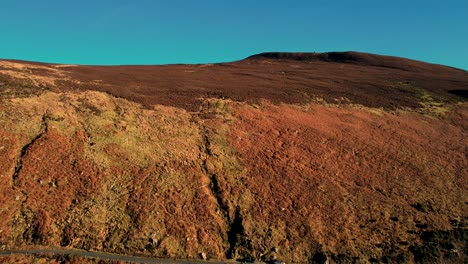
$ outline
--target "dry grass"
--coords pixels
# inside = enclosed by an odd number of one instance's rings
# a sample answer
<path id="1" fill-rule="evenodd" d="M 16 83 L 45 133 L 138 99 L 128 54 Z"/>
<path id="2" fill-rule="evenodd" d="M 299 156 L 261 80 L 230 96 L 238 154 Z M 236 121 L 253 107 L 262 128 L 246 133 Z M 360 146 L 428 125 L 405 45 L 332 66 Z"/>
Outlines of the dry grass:
<path id="1" fill-rule="evenodd" d="M 17 159 L 21 148 L 37 136 L 41 129 L 41 116 L 46 116 L 48 131 L 27 149 L 22 160 L 23 166 L 18 179 L 18 188 L 28 195 L 28 199 L 21 198 L 15 214 L 8 217 L 15 223 L 2 241 L 30 243 L 73 246 L 78 248 L 106 250 L 121 252 L 137 252 L 180 257 L 195 256 L 202 251 L 219 258 L 223 255 L 222 228 L 223 224 L 216 215 L 216 202 L 202 189 L 206 187 L 199 158 L 203 143 L 198 125 L 191 121 L 192 115 L 180 109 L 158 106 L 153 109 L 144 109 L 139 105 L 98 92 L 62 93 L 47 92 L 39 96 L 8 100 L 5 104 L 5 117 L 1 121 L 11 136 L 20 142 L 11 153 Z M 40 222 L 45 212 L 50 220 Z M 13 197 L 8 197 L 6 201 L 15 201 Z M 24 232 L 29 232 L 29 236 L 24 237 Z M 31 222 L 34 228 L 27 228 Z M 40 211 L 46 206 L 46 212 Z"/>
<path id="2" fill-rule="evenodd" d="M 421 223 L 426 223 L 434 229 L 453 229 L 447 219 L 463 216 L 466 175 L 466 164 L 463 147 L 467 131 L 458 125 L 453 125 L 446 121 L 408 113 L 380 113 L 376 115 L 365 109 L 350 107 L 309 106 L 307 110 L 294 106 L 280 105 L 256 109 L 241 107 L 234 116 L 236 121 L 231 127 L 230 137 L 243 167 L 247 171 L 244 184 L 250 192 L 252 204 L 247 208 L 244 224 L 256 252 L 261 252 L 271 246 L 282 248 L 281 255 L 286 259 L 299 262 L 320 249 L 336 253 L 347 252 L 348 257 L 372 254 L 377 260 L 389 253 L 389 249 L 381 246 L 387 243 L 409 242 L 419 239 L 415 228 Z M 418 213 L 411 205 L 422 201 L 430 201 L 433 211 L 427 215 Z M 449 188 L 450 194 L 442 195 Z"/>
<path id="3" fill-rule="evenodd" d="M 34 64 L 21 63 L 6 61 L 0 61 L 0 74 L 4 74 L 12 77 L 17 79 L 26 80 L 30 81 L 34 86 L 55 86 L 56 81 L 61 80 L 68 80 L 69 78 L 66 71 L 60 69 L 56 67 L 38 65 Z"/>
<path id="4" fill-rule="evenodd" d="M 206 99 L 200 113 L 190 113 L 178 108 L 159 106 L 149 109 L 135 103 L 100 92 L 87 91 L 78 93 L 45 92 L 38 96 L 4 100 L 0 106 L 0 147 L 2 179 L 10 183 L 0 187 L 1 204 L 0 244 L 9 247 L 40 244 L 146 255 L 196 258 L 201 251 L 213 258 L 253 256 L 260 257 L 274 247 L 280 248 L 279 256 L 289 261 L 301 262 L 310 260 L 315 252 L 322 250 L 341 258 L 356 257 L 366 260 L 372 257 L 381 258 L 390 252 L 393 244 L 406 243 L 396 250 L 407 251 L 413 240 L 418 242 L 417 225 L 426 224 L 435 230 L 450 229 L 450 219 L 464 219 L 466 164 L 463 147 L 467 137 L 462 109 L 447 113 L 444 119 L 429 118 L 423 115 L 339 104 L 273 105 L 264 100 L 255 106 L 218 99 Z M 22 167 L 15 182 L 10 178 L 21 155 Z M 411 205 L 423 204 L 426 212 L 420 212 Z"/>

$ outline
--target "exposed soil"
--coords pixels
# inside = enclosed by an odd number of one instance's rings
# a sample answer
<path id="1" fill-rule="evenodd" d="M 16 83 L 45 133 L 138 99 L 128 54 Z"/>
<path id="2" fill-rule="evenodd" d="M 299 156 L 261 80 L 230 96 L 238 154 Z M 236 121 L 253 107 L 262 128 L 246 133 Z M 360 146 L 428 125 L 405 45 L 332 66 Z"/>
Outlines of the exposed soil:
<path id="1" fill-rule="evenodd" d="M 176 258 L 243 259 L 252 257 L 265 262 L 276 258 L 299 263 L 329 261 L 333 263 L 466 263 L 466 231 L 468 195 L 468 106 L 466 99 L 468 76 L 466 71 L 393 57 L 349 52 L 345 53 L 263 53 L 238 62 L 205 65 L 117 66 L 112 67 L 59 65 L 0 60 L 0 251 L 33 246 L 62 247 L 155 257 Z M 35 261 L 33 257 L 7 257 L 5 261 Z"/>

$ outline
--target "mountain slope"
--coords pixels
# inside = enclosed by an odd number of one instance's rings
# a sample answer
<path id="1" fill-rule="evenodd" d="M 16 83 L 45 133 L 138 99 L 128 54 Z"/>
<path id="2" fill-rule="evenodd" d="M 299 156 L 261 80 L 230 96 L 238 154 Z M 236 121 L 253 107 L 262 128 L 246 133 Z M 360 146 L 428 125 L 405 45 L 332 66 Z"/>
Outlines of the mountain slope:
<path id="1" fill-rule="evenodd" d="M 468 76 L 466 71 L 397 58 L 356 53 L 299 54 L 270 53 L 254 56 L 238 62 L 208 65 L 122 66 L 113 67 L 58 65 L 0 60 L 0 176 L 2 184 L 0 188 L 0 248 L 9 249 L 37 246 L 59 246 L 135 255 L 139 254 L 163 257 L 198 258 L 201 252 L 214 259 L 253 257 L 266 259 L 276 257 L 291 262 L 313 262 L 324 258 L 337 263 L 366 262 L 444 262 L 462 263 L 466 258 L 466 238 L 468 167 L 466 156 L 468 117 L 465 95 L 468 88 Z"/>
<path id="2" fill-rule="evenodd" d="M 460 101 L 460 91 L 466 90 L 468 72 L 447 67 L 391 57 L 360 53 L 300 54 L 287 56 L 305 57 L 303 60 L 280 60 L 259 55 L 256 59 L 252 58 L 232 63 L 197 65 L 135 66 L 88 66 L 42 65 L 32 64 L 28 69 L 27 64 L 19 64 L 39 78 L 57 78 L 53 85 L 43 81 L 44 88 L 56 88 L 65 91 L 88 90 L 97 90 L 135 101 L 147 106 L 158 104 L 180 107 L 190 111 L 198 111 L 203 102 L 199 98 L 223 98 L 238 101 L 255 102 L 263 98 L 275 103 L 309 103 L 318 98 L 334 104 L 338 98 L 345 98 L 352 103 L 372 107 L 382 107 L 386 109 L 393 109 L 402 107 L 419 108 L 420 96 L 429 95 L 445 102 Z M 359 63 L 352 63 L 320 60 L 308 60 L 308 56 L 323 57 L 334 57 L 329 54 L 339 54 L 343 57 L 351 56 Z M 15 72 L 18 76 L 21 70 L 7 65 L 2 67 L 4 71 Z M 275 53 L 281 58 L 281 53 Z"/>

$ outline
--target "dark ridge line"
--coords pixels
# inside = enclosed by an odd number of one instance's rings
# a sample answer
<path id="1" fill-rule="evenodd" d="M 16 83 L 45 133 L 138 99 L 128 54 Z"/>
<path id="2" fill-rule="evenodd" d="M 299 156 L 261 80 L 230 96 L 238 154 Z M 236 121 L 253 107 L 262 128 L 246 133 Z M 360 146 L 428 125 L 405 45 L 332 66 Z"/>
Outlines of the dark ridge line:
<path id="1" fill-rule="evenodd" d="M 27 152 L 30 147 L 45 134 L 48 132 L 48 121 L 47 123 L 48 118 L 48 114 L 47 112 L 43 114 L 41 121 L 41 126 L 39 134 L 34 137 L 30 142 L 23 146 L 21 150 L 20 149 L 20 153 L 16 166 L 15 164 L 15 169 L 13 175 L 12 174 L 13 185 L 16 185 L 16 181 L 22 169 L 23 163 L 23 159 Z"/>
<path id="2" fill-rule="evenodd" d="M 208 134 L 209 132 L 207 127 L 203 123 L 199 121 L 195 121 L 201 129 L 203 146 L 202 144 L 201 152 L 204 152 L 205 156 L 202 160 L 202 169 L 204 174 L 208 177 L 210 181 L 209 188 L 213 196 L 216 200 L 218 206 L 222 212 L 228 225 L 230 221 L 229 210 L 229 206 L 223 202 L 223 195 L 216 174 L 210 174 L 207 163 L 209 157 L 214 155 L 211 149 L 211 144 L 210 139 Z M 201 107 L 200 111 L 198 113 L 198 119 L 202 121 L 204 112 L 209 112 L 209 107 L 206 102 Z"/>
<path id="3" fill-rule="evenodd" d="M 228 233 L 228 238 L 231 231 L 231 224 L 229 210 L 229 206 L 223 202 L 223 194 L 218 182 L 217 175 L 209 173 L 207 162 L 208 158 L 213 155 L 211 148 L 211 145 L 208 134 L 208 129 L 203 124 L 199 124 L 202 130 L 202 139 L 203 141 L 202 150 L 206 156 L 202 160 L 202 170 L 204 174 L 208 177 L 209 183 L 208 187 L 212 195 L 215 199 L 218 207 L 221 211 L 225 222 L 229 228 Z M 229 250 L 225 254 L 227 258 L 228 258 L 232 245 L 230 244 Z"/>
<path id="4" fill-rule="evenodd" d="M 199 123 L 203 134 L 202 135 L 203 143 L 202 150 L 205 154 L 205 157 L 202 162 L 202 168 L 203 172 L 210 180 L 209 186 L 212 196 L 216 199 L 218 208 L 220 209 L 224 217 L 224 219 L 229 229 L 227 231 L 227 239 L 229 244 L 229 248 L 225 253 L 226 259 L 232 259 L 235 257 L 236 249 L 239 243 L 238 238 L 245 236 L 245 233 L 239 206 L 236 206 L 234 218 L 230 214 L 230 210 L 229 205 L 224 202 L 223 199 L 224 195 L 219 183 L 217 175 L 209 172 L 207 164 L 208 157 L 213 156 L 213 153 L 211 149 L 211 141 L 210 141 L 208 128 L 204 125 Z M 203 112 L 209 112 L 209 106 L 205 104 L 201 108 L 197 116 L 201 119 L 203 118 Z"/>
<path id="5" fill-rule="evenodd" d="M 240 212 L 240 208 L 241 207 L 237 206 L 235 211 L 235 215 L 229 227 L 228 236 L 228 241 L 230 246 L 228 251 L 227 252 L 226 256 L 228 259 L 232 259 L 235 257 L 236 253 L 236 247 L 237 249 L 239 243 L 243 243 L 246 241 L 243 241 L 245 236 L 245 229 L 243 223 L 243 219 Z"/>

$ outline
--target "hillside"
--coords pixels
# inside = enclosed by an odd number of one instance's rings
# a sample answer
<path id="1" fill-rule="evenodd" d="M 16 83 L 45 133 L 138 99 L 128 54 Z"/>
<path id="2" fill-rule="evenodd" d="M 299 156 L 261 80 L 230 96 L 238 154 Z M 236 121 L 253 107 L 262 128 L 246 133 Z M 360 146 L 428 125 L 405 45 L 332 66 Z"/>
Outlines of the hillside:
<path id="1" fill-rule="evenodd" d="M 203 253 L 211 259 L 219 260 L 252 257 L 266 260 L 274 256 L 289 263 L 322 263 L 325 258 L 332 263 L 462 263 L 467 261 L 466 232 L 468 193 L 468 105 L 466 101 L 468 86 L 468 73 L 463 70 L 400 58 L 354 52 L 332 53 L 262 53 L 237 62 L 197 65 L 136 66 L 83 66 L 0 60 L 0 250 L 42 247 L 63 247 L 133 255 L 196 259 Z M 7 257 L 4 261 L 17 261 Z"/>

